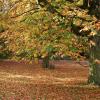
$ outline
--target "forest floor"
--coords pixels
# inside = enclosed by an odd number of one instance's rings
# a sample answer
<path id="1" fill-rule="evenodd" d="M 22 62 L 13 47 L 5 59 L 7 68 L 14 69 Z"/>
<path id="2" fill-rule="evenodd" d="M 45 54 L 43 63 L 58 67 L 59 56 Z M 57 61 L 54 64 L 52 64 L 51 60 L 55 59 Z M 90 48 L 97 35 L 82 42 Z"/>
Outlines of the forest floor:
<path id="1" fill-rule="evenodd" d="M 31 64 L 24 62 L 6 61 L 1 60 L 0 63 L 0 100 L 100 100 L 100 87 L 92 85 L 88 85 L 87 82 L 89 70 L 88 64 L 85 62 L 81 62 L 80 64 L 75 61 L 55 61 L 51 62 L 54 66 L 54 68 L 52 69 L 45 69 L 41 67 L 41 61 L 39 64 L 35 64 L 34 62 Z"/>

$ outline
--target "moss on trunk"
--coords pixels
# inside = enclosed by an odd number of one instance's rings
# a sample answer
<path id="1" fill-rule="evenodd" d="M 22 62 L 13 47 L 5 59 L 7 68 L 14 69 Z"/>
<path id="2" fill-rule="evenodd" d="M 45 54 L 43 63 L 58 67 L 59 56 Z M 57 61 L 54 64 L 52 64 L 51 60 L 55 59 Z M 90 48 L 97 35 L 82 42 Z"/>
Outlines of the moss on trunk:
<path id="1" fill-rule="evenodd" d="M 94 41 L 96 45 L 92 47 L 91 46 L 90 53 L 90 70 L 89 81 L 88 79 L 89 83 L 91 83 L 95 84 L 100 85 L 100 36 L 96 36 L 93 38 L 93 42 Z"/>
<path id="2" fill-rule="evenodd" d="M 100 85 L 100 64 L 93 62 L 91 63 L 90 64 L 90 73 L 88 82 L 91 83 L 95 84 Z"/>

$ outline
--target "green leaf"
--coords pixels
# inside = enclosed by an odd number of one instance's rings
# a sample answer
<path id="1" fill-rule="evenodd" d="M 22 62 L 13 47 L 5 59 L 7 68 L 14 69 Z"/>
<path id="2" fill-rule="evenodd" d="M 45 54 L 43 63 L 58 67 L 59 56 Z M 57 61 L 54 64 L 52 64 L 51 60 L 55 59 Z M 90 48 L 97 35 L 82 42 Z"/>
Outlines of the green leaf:
<path id="1" fill-rule="evenodd" d="M 76 2 L 77 7 L 78 6 L 82 6 L 83 4 L 83 0 L 78 0 L 78 2 Z"/>

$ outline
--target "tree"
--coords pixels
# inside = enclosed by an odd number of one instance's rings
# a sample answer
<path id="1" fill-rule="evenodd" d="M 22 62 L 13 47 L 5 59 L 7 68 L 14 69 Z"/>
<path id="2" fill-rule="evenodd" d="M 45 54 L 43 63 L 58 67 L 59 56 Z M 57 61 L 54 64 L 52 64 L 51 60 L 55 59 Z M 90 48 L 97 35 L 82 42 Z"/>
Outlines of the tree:
<path id="1" fill-rule="evenodd" d="M 93 30 L 95 31 L 93 32 L 91 37 L 90 38 L 90 45 L 91 43 L 90 48 L 90 61 L 89 59 L 90 63 L 90 72 L 89 81 L 88 79 L 89 83 L 91 83 L 95 84 L 100 85 L 100 54 L 99 56 L 100 52 L 100 26 L 99 28 L 100 24 L 100 21 L 97 21 L 96 25 L 95 23 L 96 29 L 98 31 Z M 95 14 L 97 18 L 100 18 L 100 12 L 99 7 L 100 5 L 100 1 L 96 0 L 92 0 L 90 7 L 90 14 Z M 96 33 L 97 31 L 97 35 Z"/>
<path id="2" fill-rule="evenodd" d="M 90 68 L 90 72 L 88 73 L 90 73 L 89 77 L 88 82 L 91 83 L 95 84 L 100 85 L 100 54 L 99 56 L 100 52 L 100 29 L 99 25 L 100 27 L 100 22 L 97 20 L 95 24 L 96 28 L 95 26 L 95 30 L 94 28 L 92 32 L 91 32 L 89 37 L 88 37 L 90 42 L 90 46 L 89 53 L 90 51 L 89 55 L 90 57 L 89 56 Z M 100 1 L 98 0 L 84 0 L 83 8 L 87 9 L 86 8 L 89 10 L 89 14 L 91 15 L 95 15 L 99 20 L 100 16 L 100 9 L 99 11 Z"/>
<path id="3" fill-rule="evenodd" d="M 92 83 L 100 85 L 100 54 L 99 56 L 100 52 L 100 35 L 97 35 L 93 37 L 91 41 L 93 45 L 92 46 L 90 49 L 90 70 L 89 83 Z"/>
<path id="4" fill-rule="evenodd" d="M 93 11 L 90 11 L 91 5 L 94 3 L 89 2 L 90 0 L 87 0 L 88 2 L 84 2 L 85 0 L 77 0 L 79 1 L 73 0 L 67 0 L 69 1 L 63 0 L 56 0 L 46 1 L 44 0 L 44 2 L 38 1 L 38 4 L 40 4 L 41 8 L 37 9 L 33 9 L 23 12 L 17 16 L 18 17 L 22 16 L 20 20 L 19 18 L 18 20 L 19 21 L 14 21 L 15 19 L 10 18 L 10 23 L 8 20 L 8 22 L 6 21 L 7 26 L 9 26 L 9 22 L 10 24 L 9 31 L 5 34 L 4 35 L 8 41 L 7 46 L 12 53 L 13 58 L 25 59 L 32 60 L 34 59 L 36 61 L 39 59 L 43 59 L 43 66 L 47 68 L 47 67 L 51 66 L 49 64 L 49 60 L 54 59 L 58 57 L 62 57 L 63 58 L 67 56 L 69 56 L 74 59 L 78 59 L 78 60 L 87 58 L 89 53 L 86 52 L 89 50 L 90 43 L 92 48 L 91 49 L 90 58 L 88 58 L 88 59 L 92 65 L 92 63 L 94 64 L 95 59 L 94 59 L 95 48 L 99 47 L 98 42 L 99 40 L 96 35 L 100 34 L 99 33 L 99 31 L 97 27 L 96 28 L 96 23 L 98 23 L 98 15 L 96 19 L 94 13 L 90 13 Z M 100 77 L 98 77 L 98 72 L 96 72 L 94 68 L 95 67 L 89 67 L 92 68 L 91 74 L 89 78 L 89 82 L 93 82 L 97 84 L 98 84 L 98 82 L 94 80 L 100 80 Z M 96 45 L 94 48 L 94 43 L 92 39 L 93 38 L 94 40 L 94 36 L 96 36 L 96 40 Z M 22 3 L 25 4 L 24 6 L 26 8 L 26 3 Z M 96 49 L 99 54 L 99 48 L 98 50 Z M 18 19 L 15 17 L 12 18 L 16 18 L 16 20 Z M 85 4 L 83 3 L 87 3 L 87 5 Z M 96 66 L 95 68 L 98 69 Z M 98 60 L 95 61 L 98 62 Z M 21 6 L 16 6 L 19 7 Z M 93 6 L 96 7 L 98 6 Z"/>

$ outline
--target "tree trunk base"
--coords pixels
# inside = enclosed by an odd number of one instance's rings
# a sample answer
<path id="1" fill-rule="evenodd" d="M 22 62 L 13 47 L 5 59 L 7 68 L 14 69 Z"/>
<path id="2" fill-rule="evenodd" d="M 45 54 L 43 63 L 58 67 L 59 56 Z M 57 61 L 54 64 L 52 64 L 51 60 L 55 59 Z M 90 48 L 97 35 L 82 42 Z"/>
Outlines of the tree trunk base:
<path id="1" fill-rule="evenodd" d="M 88 82 L 93 84 L 100 85 L 100 64 L 96 63 L 95 64 L 91 64 L 90 71 L 90 75 L 88 81 Z"/>
<path id="2" fill-rule="evenodd" d="M 50 63 L 50 61 L 48 57 L 47 57 L 43 59 L 42 66 L 43 68 L 54 69 L 54 65 Z"/>

